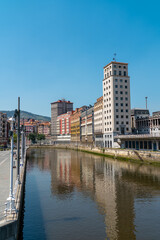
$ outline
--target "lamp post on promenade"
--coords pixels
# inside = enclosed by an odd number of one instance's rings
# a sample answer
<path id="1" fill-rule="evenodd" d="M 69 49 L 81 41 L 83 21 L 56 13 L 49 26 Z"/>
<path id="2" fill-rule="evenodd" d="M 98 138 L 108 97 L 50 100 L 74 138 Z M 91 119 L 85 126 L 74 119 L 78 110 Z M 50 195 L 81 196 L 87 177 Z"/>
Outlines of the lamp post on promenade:
<path id="1" fill-rule="evenodd" d="M 14 122 L 16 120 L 12 117 L 11 119 L 10 117 L 11 125 L 10 135 L 11 139 L 11 147 L 10 162 L 10 185 L 9 198 L 8 196 L 7 201 L 10 204 L 8 205 L 6 210 L 11 213 L 13 212 L 11 211 L 15 211 L 15 200 L 13 196 L 13 147 L 14 143 L 13 138 Z"/>
<path id="2" fill-rule="evenodd" d="M 24 162 L 25 148 L 25 140 L 24 125 L 24 120 L 23 118 L 23 122 L 21 134 L 21 159 L 20 166 L 23 167 Z"/>
<path id="3" fill-rule="evenodd" d="M 19 177 L 20 175 L 20 97 L 18 97 L 18 105 L 17 116 L 18 120 L 17 135 L 17 175 L 18 183 L 20 183 Z"/>

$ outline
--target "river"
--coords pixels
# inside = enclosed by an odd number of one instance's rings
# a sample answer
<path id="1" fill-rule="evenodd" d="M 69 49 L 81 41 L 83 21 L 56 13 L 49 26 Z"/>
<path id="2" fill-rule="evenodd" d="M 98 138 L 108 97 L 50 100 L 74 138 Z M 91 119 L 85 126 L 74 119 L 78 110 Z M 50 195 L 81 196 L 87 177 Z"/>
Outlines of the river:
<path id="1" fill-rule="evenodd" d="M 37 149 L 29 149 L 28 156 L 25 187 L 23 213 L 23 219 L 21 227 L 20 239 L 29 240 L 90 240 L 132 240 L 136 239 L 141 240 L 160 240 L 160 168 L 154 166 L 135 164 L 128 162 L 119 161 L 90 154 L 76 151 L 48 148 L 41 148 Z"/>

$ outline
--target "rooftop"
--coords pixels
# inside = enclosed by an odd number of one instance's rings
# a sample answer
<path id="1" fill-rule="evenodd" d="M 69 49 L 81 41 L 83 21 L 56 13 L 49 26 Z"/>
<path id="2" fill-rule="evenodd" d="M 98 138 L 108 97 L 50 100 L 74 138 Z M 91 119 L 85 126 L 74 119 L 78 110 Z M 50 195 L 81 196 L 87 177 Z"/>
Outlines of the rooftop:
<path id="1" fill-rule="evenodd" d="M 113 64 L 128 65 L 128 63 L 119 62 L 113 61 L 110 62 L 110 63 L 103 67 L 105 68 L 110 65 Z"/>
<path id="2" fill-rule="evenodd" d="M 65 102 L 66 103 L 74 103 L 69 101 L 63 100 L 59 100 L 54 102 L 50 103 L 52 104 Z"/>

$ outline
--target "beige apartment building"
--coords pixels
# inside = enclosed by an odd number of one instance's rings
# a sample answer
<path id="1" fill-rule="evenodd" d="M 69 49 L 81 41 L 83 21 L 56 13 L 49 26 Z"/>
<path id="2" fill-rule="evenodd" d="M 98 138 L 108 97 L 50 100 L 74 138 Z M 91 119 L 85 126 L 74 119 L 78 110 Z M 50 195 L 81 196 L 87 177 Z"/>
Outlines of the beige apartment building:
<path id="1" fill-rule="evenodd" d="M 103 134 L 104 147 L 108 147 L 109 148 L 114 147 L 118 147 L 116 140 L 115 141 L 114 136 L 122 134 L 129 134 L 131 131 L 130 108 L 130 78 L 128 75 L 128 65 L 129 64 L 120 62 L 112 61 L 104 67 L 103 91 L 103 128 L 104 136 Z"/>
<path id="2" fill-rule="evenodd" d="M 103 147 L 103 96 L 101 96 L 101 97 L 97 99 L 96 103 L 94 105 L 94 129 L 95 145 L 98 147 Z"/>

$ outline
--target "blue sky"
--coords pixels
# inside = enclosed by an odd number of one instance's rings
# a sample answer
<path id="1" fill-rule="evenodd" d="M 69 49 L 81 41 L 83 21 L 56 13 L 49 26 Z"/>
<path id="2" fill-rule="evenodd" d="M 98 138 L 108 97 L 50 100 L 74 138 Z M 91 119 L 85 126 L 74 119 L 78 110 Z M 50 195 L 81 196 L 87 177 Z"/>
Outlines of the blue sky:
<path id="1" fill-rule="evenodd" d="M 11 110 L 17 108 L 17 97 L 21 96 L 21 109 L 39 114 L 50 116 L 50 103 L 59 99 L 64 98 L 74 102 L 74 108 L 84 105 L 93 104 L 102 94 L 103 67 L 111 61 L 115 52 L 117 53 L 117 61 L 129 62 L 129 74 L 131 78 L 131 107 L 145 107 L 145 96 L 148 96 L 148 106 L 151 112 L 160 110 L 160 79 L 159 75 L 160 63 L 160 16 L 159 12 L 160 6 L 160 2 L 153 0 L 151 1 L 125 0 L 60 0 L 6 0 L 0 2 L 0 81 L 1 85 L 0 104 L 0 110 Z"/>

